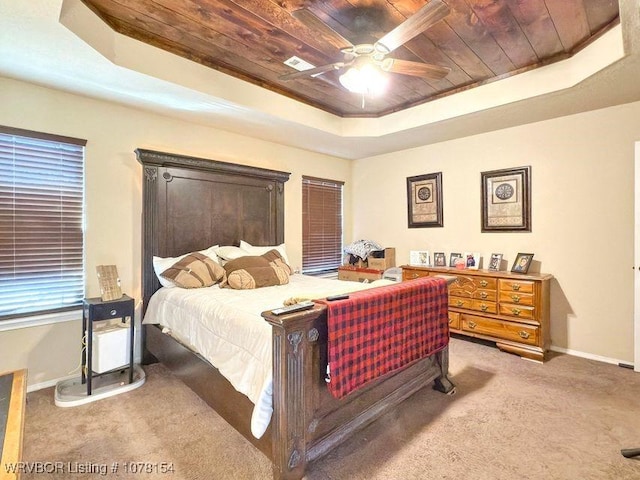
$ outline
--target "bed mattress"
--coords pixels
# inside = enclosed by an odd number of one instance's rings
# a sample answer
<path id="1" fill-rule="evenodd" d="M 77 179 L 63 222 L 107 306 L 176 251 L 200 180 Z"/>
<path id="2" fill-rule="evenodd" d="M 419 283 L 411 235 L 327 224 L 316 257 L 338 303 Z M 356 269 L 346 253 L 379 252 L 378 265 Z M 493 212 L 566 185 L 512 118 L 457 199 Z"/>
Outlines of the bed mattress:
<path id="1" fill-rule="evenodd" d="M 296 274 L 290 277 L 289 284 L 250 290 L 236 290 L 215 286 L 198 289 L 184 289 L 176 287 L 162 287 L 150 298 L 143 324 L 161 324 L 165 332 L 204 357 L 224 375 L 236 389 L 248 397 L 254 405 L 251 423 L 252 434 L 257 438 L 261 438 L 268 426 L 272 415 L 272 356 L 271 327 L 261 316 L 262 312 L 282 306 L 285 300 L 291 298 L 318 298 L 392 284 L 390 280 L 379 280 L 369 283 L 348 282 Z"/>

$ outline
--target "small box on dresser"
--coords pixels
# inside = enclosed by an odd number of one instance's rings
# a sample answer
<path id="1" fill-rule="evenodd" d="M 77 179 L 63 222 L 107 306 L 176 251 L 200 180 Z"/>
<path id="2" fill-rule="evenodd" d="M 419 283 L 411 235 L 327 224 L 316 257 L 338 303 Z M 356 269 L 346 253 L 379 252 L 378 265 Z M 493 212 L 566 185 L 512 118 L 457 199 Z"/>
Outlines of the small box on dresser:
<path id="1" fill-rule="evenodd" d="M 550 315 L 549 294 L 552 275 L 543 273 L 517 274 L 506 272 L 482 270 L 462 270 L 446 267 L 423 267 L 403 265 L 403 281 L 421 277 L 442 274 L 455 276 L 456 280 L 449 286 L 449 324 L 451 332 L 496 342 L 497 348 L 535 360 L 543 361 L 550 345 Z"/>

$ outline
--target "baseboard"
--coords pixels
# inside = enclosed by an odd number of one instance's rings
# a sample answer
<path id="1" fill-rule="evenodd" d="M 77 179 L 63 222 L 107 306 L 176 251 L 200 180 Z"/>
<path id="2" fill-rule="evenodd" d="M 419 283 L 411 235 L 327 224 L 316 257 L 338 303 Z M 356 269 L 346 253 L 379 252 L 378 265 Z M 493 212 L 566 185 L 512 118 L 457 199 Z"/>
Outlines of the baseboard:
<path id="1" fill-rule="evenodd" d="M 594 360 L 606 363 L 618 365 L 621 364 L 629 364 L 629 361 L 618 359 L 597 355 L 575 350 L 569 349 L 564 348 L 552 345 L 550 348 L 551 351 L 562 353 L 587 359 Z"/>
<path id="2" fill-rule="evenodd" d="M 79 376 L 80 374 L 71 375 L 50 380 L 36 384 L 28 385 L 27 390 L 28 393 L 55 386 L 58 382 L 68 380 Z"/>

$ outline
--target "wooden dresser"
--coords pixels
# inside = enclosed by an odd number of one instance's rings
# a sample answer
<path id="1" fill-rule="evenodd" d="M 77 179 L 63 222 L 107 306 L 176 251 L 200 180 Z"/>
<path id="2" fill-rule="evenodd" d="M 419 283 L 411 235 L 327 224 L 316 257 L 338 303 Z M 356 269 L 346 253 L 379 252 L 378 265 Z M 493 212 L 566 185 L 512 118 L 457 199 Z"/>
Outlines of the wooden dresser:
<path id="1" fill-rule="evenodd" d="M 462 270 L 445 267 L 423 267 L 403 265 L 403 281 L 421 277 L 442 274 L 455 276 L 456 280 L 449 286 L 449 323 L 451 332 L 493 341 L 500 349 L 543 362 L 550 345 L 549 295 L 551 274 L 516 274 L 502 271 L 498 272 L 483 270 Z"/>

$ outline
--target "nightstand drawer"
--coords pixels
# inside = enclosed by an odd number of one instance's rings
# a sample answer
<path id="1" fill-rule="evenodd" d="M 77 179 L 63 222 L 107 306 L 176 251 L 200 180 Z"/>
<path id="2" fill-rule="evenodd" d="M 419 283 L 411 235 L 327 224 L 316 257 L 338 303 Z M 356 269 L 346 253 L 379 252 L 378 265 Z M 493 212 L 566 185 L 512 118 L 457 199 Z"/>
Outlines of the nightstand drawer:
<path id="1" fill-rule="evenodd" d="M 100 320 L 104 320 L 114 318 L 123 318 L 127 316 L 131 316 L 133 312 L 133 307 L 132 302 L 113 302 L 111 303 L 107 303 L 92 305 L 89 306 L 90 315 L 93 321 Z"/>

